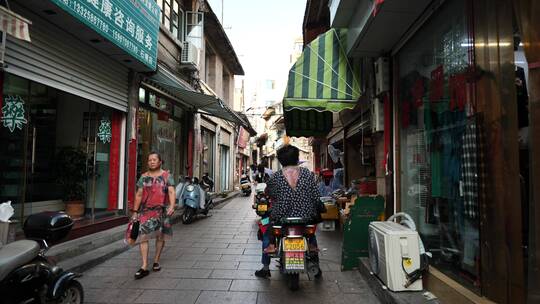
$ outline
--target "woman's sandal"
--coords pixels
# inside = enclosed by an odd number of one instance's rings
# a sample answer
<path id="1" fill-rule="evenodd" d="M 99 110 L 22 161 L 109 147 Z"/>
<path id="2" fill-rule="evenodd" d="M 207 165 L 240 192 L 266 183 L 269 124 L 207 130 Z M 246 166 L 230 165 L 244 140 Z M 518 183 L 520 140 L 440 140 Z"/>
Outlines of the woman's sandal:
<path id="1" fill-rule="evenodd" d="M 155 271 L 160 271 L 161 269 L 161 267 L 159 263 L 153 263 L 153 265 L 152 270 Z"/>
<path id="2" fill-rule="evenodd" d="M 148 275 L 149 275 L 149 271 L 141 268 L 135 273 L 135 276 L 134 274 L 135 279 L 140 279 Z"/>

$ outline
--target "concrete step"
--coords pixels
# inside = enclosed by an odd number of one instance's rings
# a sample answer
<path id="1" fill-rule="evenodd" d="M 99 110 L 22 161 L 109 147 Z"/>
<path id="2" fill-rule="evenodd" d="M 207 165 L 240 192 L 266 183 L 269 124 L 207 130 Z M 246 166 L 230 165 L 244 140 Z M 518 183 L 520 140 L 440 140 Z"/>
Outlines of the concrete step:
<path id="1" fill-rule="evenodd" d="M 386 288 L 378 278 L 371 272 L 368 258 L 359 258 L 359 265 L 358 270 L 362 276 L 366 281 L 373 292 L 382 303 L 395 304 L 436 304 L 440 303 L 438 299 L 427 300 L 424 294 L 427 290 L 419 291 L 393 292 Z"/>
<path id="2" fill-rule="evenodd" d="M 65 270 L 81 273 L 97 265 L 102 263 L 111 258 L 131 248 L 130 246 L 125 243 L 123 239 L 121 239 L 104 246 L 95 249 L 73 257 L 61 261 L 57 264 Z"/>
<path id="3" fill-rule="evenodd" d="M 113 228 L 92 234 L 73 240 L 62 243 L 51 247 L 47 254 L 48 256 L 52 257 L 57 261 L 62 261 L 102 247 L 124 238 L 124 234 L 127 228 L 127 223 Z"/>

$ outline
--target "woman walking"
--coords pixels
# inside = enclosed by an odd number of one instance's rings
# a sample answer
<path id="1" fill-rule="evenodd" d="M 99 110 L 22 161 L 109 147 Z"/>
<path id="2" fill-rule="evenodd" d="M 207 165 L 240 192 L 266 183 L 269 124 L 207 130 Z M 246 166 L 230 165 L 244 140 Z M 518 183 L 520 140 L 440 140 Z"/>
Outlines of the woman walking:
<path id="1" fill-rule="evenodd" d="M 133 217 L 139 219 L 140 227 L 138 240 L 142 258 L 142 266 L 135 274 L 135 279 L 143 278 L 149 274 L 148 263 L 149 240 L 156 238 L 156 251 L 152 271 L 158 271 L 162 269 L 159 263 L 161 253 L 164 247 L 165 240 L 172 238 L 172 229 L 170 220 L 170 216 L 174 213 L 175 197 L 174 181 L 168 172 L 161 168 L 163 162 L 160 155 L 156 152 L 151 152 L 148 156 L 148 171 L 142 174 L 137 184 L 137 191 L 134 204 Z"/>

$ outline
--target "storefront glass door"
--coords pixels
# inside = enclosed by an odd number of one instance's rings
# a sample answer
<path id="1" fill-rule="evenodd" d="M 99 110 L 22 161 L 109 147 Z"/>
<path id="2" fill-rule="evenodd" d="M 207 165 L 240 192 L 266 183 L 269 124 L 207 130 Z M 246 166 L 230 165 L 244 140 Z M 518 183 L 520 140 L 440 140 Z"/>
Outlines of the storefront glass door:
<path id="1" fill-rule="evenodd" d="M 220 190 L 223 191 L 228 190 L 229 186 L 229 175 L 230 171 L 229 164 L 229 147 L 224 145 L 220 145 L 220 154 L 221 152 L 220 159 L 221 160 L 220 167 L 220 182 L 221 186 Z"/>
<path id="2" fill-rule="evenodd" d="M 80 199 L 85 201 L 85 209 L 84 217 L 94 219 L 97 215 L 101 215 L 115 203 L 109 204 L 111 142 L 113 138 L 111 121 L 113 110 L 106 107 L 55 89 L 8 73 L 3 73 L 2 122 L 0 129 L 0 202 L 11 201 L 15 211 L 14 218 L 22 222 L 29 214 L 45 211 L 58 211 L 66 209 L 66 201 L 76 201 Z M 61 184 L 60 178 L 65 172 L 66 163 L 65 154 L 59 153 L 66 150 L 81 151 L 87 161 L 82 160 L 86 180 L 82 185 L 82 197 L 73 197 L 73 193 L 66 195 L 66 189 Z"/>
<path id="3" fill-rule="evenodd" d="M 2 143 L 0 150 L 0 202 L 11 201 L 15 211 L 15 218 L 20 219 L 29 214 L 49 209 L 62 209 L 61 194 L 55 182 L 54 169 L 55 144 L 56 140 L 56 114 L 57 104 L 54 91 L 44 86 L 10 74 L 5 74 L 3 92 L 3 123 L 0 129 L 0 136 Z"/>
<path id="4" fill-rule="evenodd" d="M 200 169 L 200 174 L 201 178 L 204 174 L 208 174 L 214 180 L 214 151 L 215 133 L 212 132 L 204 128 L 201 129 L 202 151 Z"/>
<path id="5" fill-rule="evenodd" d="M 109 109 L 97 104 L 90 104 L 87 112 L 83 113 L 83 129 L 81 135 L 81 148 L 86 152 L 87 158 L 86 206 L 86 214 L 93 219 L 104 214 L 108 207 L 109 182 L 110 146 L 112 135 L 111 125 L 112 115 L 112 111 Z"/>
<path id="6" fill-rule="evenodd" d="M 54 209 L 62 195 L 60 190 L 56 183 L 54 176 L 55 172 L 55 163 L 57 111 L 57 106 L 56 93 L 45 86 L 34 82 L 30 82 L 30 93 L 27 99 L 26 107 L 27 111 L 26 148 L 26 173 L 25 202 L 26 214 L 41 211 L 42 207 Z"/>

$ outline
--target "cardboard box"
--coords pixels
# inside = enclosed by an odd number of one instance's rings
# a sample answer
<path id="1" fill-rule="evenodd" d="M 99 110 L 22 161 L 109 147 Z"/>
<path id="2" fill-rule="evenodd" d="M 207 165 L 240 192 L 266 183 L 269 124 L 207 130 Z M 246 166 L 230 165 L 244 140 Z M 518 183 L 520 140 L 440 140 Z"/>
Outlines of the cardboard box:
<path id="1" fill-rule="evenodd" d="M 326 213 L 322 213 L 321 216 L 323 220 L 337 220 L 339 219 L 338 210 L 337 206 L 332 204 L 332 205 L 325 204 L 327 211 Z"/>
<path id="2" fill-rule="evenodd" d="M 347 197 L 342 197 L 338 198 L 336 202 L 340 209 L 344 209 L 346 204 L 350 201 Z"/>

